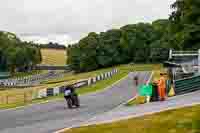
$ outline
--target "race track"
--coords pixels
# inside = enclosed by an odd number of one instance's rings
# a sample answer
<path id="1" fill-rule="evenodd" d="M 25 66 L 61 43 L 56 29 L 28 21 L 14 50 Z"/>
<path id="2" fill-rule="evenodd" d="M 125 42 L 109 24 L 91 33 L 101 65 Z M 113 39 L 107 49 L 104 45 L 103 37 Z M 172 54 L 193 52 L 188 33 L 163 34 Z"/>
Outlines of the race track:
<path id="1" fill-rule="evenodd" d="M 0 111 L 0 133 L 51 133 L 60 129 L 73 126 L 78 125 L 97 115 L 107 112 L 117 107 L 131 98 L 136 94 L 136 88 L 133 83 L 133 76 L 137 73 L 132 73 L 125 79 L 106 90 L 96 93 L 80 96 L 81 106 L 79 109 L 63 109 L 66 105 L 65 101 L 56 101 L 43 104 L 34 105 L 19 109 L 9 110 Z M 151 72 L 137 72 L 138 76 L 139 74 L 140 83 L 143 83 L 149 79 Z"/>

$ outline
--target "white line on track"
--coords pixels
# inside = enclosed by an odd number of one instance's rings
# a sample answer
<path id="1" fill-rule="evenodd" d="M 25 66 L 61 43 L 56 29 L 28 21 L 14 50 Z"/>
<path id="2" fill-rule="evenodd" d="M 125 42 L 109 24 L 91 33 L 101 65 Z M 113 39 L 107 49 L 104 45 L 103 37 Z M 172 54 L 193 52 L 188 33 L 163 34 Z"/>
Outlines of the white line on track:
<path id="1" fill-rule="evenodd" d="M 59 130 L 53 133 L 59 133 L 66 132 L 66 131 L 71 129 L 74 128 L 82 127 L 80 126 L 82 125 L 75 125 L 73 126 Z M 105 88 L 108 88 L 109 88 L 113 86 L 121 81 L 125 79 L 129 76 L 131 75 L 133 75 L 129 73 L 129 74 L 120 80 L 111 85 L 111 86 Z M 134 99 L 138 96 L 136 94 L 136 96 L 123 103 L 118 106 L 113 109 L 115 109 L 121 106 Z M 153 72 L 151 72 L 151 74 L 149 78 L 147 83 L 149 83 L 150 82 L 153 75 Z M 87 124 L 83 124 L 82 126 L 85 126 L 93 125 L 94 124 L 85 123 Z M 147 79 L 145 78 L 148 77 L 149 76 L 145 76 L 145 77 L 143 80 Z M 98 126 L 98 123 L 95 123 L 95 126 L 97 124 Z M 134 73 L 133 72 L 134 75 L 138 72 Z M 110 111 L 106 111 L 108 112 L 112 111 L 111 109 Z M 90 119 L 94 118 L 96 117 L 93 117 Z M 105 90 L 107 89 L 103 89 Z M 106 113 L 105 111 L 104 113 Z M 115 121 L 117 121 L 116 119 Z M 114 122 L 113 120 L 112 122 Z"/>

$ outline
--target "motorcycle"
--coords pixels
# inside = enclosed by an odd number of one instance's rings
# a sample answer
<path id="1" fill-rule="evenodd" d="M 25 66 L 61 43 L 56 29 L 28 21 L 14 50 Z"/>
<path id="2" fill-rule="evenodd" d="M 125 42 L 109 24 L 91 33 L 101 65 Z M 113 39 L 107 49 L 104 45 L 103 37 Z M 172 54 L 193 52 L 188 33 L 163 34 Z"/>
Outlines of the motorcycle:
<path id="1" fill-rule="evenodd" d="M 69 109 L 72 109 L 74 106 L 78 108 L 79 106 L 80 108 L 80 102 L 79 101 L 78 94 L 76 93 L 74 88 L 70 86 L 66 87 L 65 90 L 64 97 L 67 103 Z"/>

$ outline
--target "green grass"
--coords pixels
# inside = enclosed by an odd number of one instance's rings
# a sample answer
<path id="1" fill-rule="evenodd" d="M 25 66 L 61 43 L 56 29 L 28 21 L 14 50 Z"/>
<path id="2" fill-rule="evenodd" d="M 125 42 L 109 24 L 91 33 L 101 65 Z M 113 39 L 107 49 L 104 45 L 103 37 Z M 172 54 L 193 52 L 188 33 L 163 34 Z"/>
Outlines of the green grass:
<path id="1" fill-rule="evenodd" d="M 128 73 L 124 72 L 120 72 L 119 74 L 113 76 L 112 78 L 105 80 L 100 81 L 95 84 L 93 84 L 93 85 L 81 88 L 78 90 L 78 94 L 83 94 L 93 92 L 100 90 L 102 90 L 102 89 L 107 87 L 108 86 L 112 85 L 112 84 L 126 76 Z"/>
<path id="2" fill-rule="evenodd" d="M 76 128 L 69 130 L 63 133 L 200 133 L 200 105 L 199 105 L 197 106 L 196 106 L 184 108 L 173 110 L 163 112 L 136 118 L 121 121 L 108 124 L 96 125 L 86 127 Z"/>
<path id="3" fill-rule="evenodd" d="M 102 73 L 108 72 L 112 70 L 112 68 L 103 68 L 105 69 L 101 69 L 94 71 L 88 72 L 75 74 L 71 73 L 69 73 L 65 74 L 65 76 L 61 78 L 58 78 L 50 80 L 43 81 L 42 84 L 49 84 L 60 83 L 68 81 L 76 80 L 85 79 L 90 77 L 94 77 Z"/>
<path id="4" fill-rule="evenodd" d="M 49 84 L 60 83 L 68 81 L 84 79 L 91 77 L 93 77 L 99 75 L 99 74 L 111 71 L 114 68 L 112 67 L 108 68 L 105 68 L 94 71 L 84 73 L 74 74 L 70 73 L 65 75 L 64 77 L 51 80 L 48 80 L 41 83 L 45 84 Z M 121 65 L 114 67 L 121 71 L 125 72 L 136 71 L 149 71 L 156 70 L 162 68 L 162 65 L 160 64 L 137 64 L 133 65 Z"/>
<path id="5" fill-rule="evenodd" d="M 155 70 L 158 68 L 163 67 L 159 64 L 150 64 L 142 65 L 144 64 L 140 64 L 132 66 L 130 65 L 122 65 L 114 67 L 121 71 L 120 72 L 112 77 L 112 78 L 100 81 L 97 82 L 97 83 L 90 86 L 85 87 L 81 88 L 78 90 L 78 94 L 84 94 L 93 92 L 104 89 L 105 88 L 108 86 L 112 85 L 115 82 L 119 80 L 125 76 L 131 71 L 133 71 L 133 67 L 134 69 L 134 71 L 148 71 Z M 38 90 L 44 88 L 59 86 L 61 86 L 68 83 L 72 83 L 78 80 L 83 79 L 93 76 L 95 76 L 101 73 L 107 72 L 113 69 L 111 68 L 106 68 L 95 71 L 86 73 L 77 74 L 73 75 L 70 76 L 70 74 L 65 78 L 69 80 L 68 81 L 67 83 L 65 79 L 65 82 L 53 83 L 44 84 L 44 85 L 36 87 L 33 89 Z M 59 99 L 63 98 L 63 95 L 59 95 L 57 96 L 49 97 L 47 98 L 34 100 L 31 102 L 25 104 L 23 103 L 19 103 L 17 100 L 16 103 L 8 104 L 0 104 L 0 109 L 10 108 L 14 108 L 19 106 L 23 106 L 27 104 L 34 103 L 45 102 L 43 101 Z M 18 89 L 14 89 L 12 90 L 0 91 L 0 94 L 4 95 L 8 93 L 9 94 L 14 95 L 20 93 L 19 94 L 24 93 L 21 89 L 19 93 L 19 91 Z M 31 88 L 27 88 L 24 90 L 32 90 Z M 20 96 L 19 98 L 21 98 Z"/>
<path id="6" fill-rule="evenodd" d="M 124 72 L 120 72 L 122 73 L 119 73 L 115 75 L 111 78 L 97 82 L 97 83 L 90 86 L 80 88 L 77 92 L 80 96 L 81 95 L 93 92 L 104 89 L 105 88 L 110 85 L 111 85 L 115 82 L 119 80 L 128 74 L 129 73 Z M 60 95 L 54 96 L 38 99 L 36 99 L 30 102 L 24 103 L 25 102 L 20 102 L 9 104 L 0 104 L 0 109 L 4 109 L 13 108 L 20 106 L 24 106 L 30 104 L 39 103 L 51 100 L 62 100 L 64 95 L 62 94 L 58 94 Z"/>
<path id="7" fill-rule="evenodd" d="M 78 93 L 81 94 L 93 92 L 100 90 L 103 88 L 107 88 L 106 87 L 111 85 L 115 82 L 126 76 L 130 71 L 134 69 L 134 71 L 151 71 L 151 70 L 156 68 L 159 67 L 159 68 L 163 66 L 159 65 L 156 64 L 155 66 L 154 64 L 142 65 L 138 64 L 140 65 L 135 65 L 135 67 L 134 67 L 128 65 L 123 65 L 116 67 L 120 70 L 119 74 L 113 76 L 111 79 L 99 81 L 95 84 L 90 86 L 84 87 L 78 90 Z"/>

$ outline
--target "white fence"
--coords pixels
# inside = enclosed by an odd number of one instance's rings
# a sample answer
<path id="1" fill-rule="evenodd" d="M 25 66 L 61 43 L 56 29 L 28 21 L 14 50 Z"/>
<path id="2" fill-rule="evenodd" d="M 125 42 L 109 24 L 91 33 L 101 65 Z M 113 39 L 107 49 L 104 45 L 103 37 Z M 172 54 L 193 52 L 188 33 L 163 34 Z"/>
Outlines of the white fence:
<path id="1" fill-rule="evenodd" d="M 91 77 L 87 79 L 78 81 L 72 85 L 76 88 L 79 88 L 85 86 L 89 86 L 96 83 L 96 82 L 110 78 L 114 75 L 118 73 L 119 71 L 116 69 L 111 70 L 113 71 L 103 73 L 94 77 Z M 60 86 L 60 87 L 49 88 L 41 90 L 38 92 L 37 96 L 34 97 L 37 98 L 42 98 L 50 96 L 54 96 L 59 94 L 64 93 L 65 86 L 64 88 L 64 86 Z"/>

